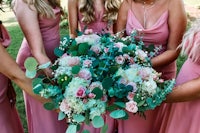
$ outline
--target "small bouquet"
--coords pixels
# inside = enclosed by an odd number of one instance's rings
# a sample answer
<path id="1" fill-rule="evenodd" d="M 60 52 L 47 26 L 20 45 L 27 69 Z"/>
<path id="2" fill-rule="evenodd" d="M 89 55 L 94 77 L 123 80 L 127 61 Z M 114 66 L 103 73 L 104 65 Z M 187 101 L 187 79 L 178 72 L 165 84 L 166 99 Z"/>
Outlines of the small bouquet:
<path id="1" fill-rule="evenodd" d="M 44 104 L 45 108 L 50 110 L 59 109 L 60 111 L 58 119 L 61 120 L 65 118 L 69 121 L 69 126 L 66 132 L 69 133 L 73 133 L 77 132 L 81 123 L 91 124 L 96 128 L 102 127 L 102 133 L 106 132 L 107 127 L 102 116 L 105 114 L 106 110 L 111 112 L 110 116 L 115 119 L 128 119 L 128 112 L 144 114 L 145 110 L 153 109 L 160 104 L 165 98 L 167 94 L 171 91 L 174 84 L 174 80 L 164 81 L 160 78 L 161 74 L 157 73 L 151 66 L 150 57 L 153 57 L 155 53 L 155 48 L 151 46 L 147 48 L 144 45 L 142 41 L 135 40 L 136 31 L 131 34 L 132 35 L 125 38 L 120 38 L 107 34 L 99 35 L 91 33 L 89 34 L 80 34 L 76 39 L 71 39 L 68 35 L 62 39 L 58 48 L 56 48 L 54 52 L 58 58 L 51 67 L 49 63 L 45 64 L 39 66 L 34 58 L 31 57 L 26 60 L 25 64 L 27 76 L 33 78 L 33 92 L 46 98 L 51 98 L 52 102 Z M 50 67 L 53 72 L 53 76 L 52 78 L 42 75 L 35 77 L 38 71 Z"/>

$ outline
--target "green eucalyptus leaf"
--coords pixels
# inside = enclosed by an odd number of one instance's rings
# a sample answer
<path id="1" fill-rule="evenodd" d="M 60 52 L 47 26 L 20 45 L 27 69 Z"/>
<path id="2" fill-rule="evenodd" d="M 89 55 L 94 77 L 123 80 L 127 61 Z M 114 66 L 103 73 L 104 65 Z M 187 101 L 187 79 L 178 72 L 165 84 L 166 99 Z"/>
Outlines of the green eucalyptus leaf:
<path id="1" fill-rule="evenodd" d="M 76 133 L 77 131 L 77 125 L 69 125 L 66 131 L 66 133 Z"/>
<path id="2" fill-rule="evenodd" d="M 126 107 L 124 106 L 126 106 L 124 102 L 115 102 L 113 103 L 119 107 L 124 108 Z"/>
<path id="3" fill-rule="evenodd" d="M 33 87 L 33 91 L 34 93 L 39 95 L 41 90 L 45 89 L 44 88 L 42 84 L 38 84 L 34 86 Z"/>
<path id="4" fill-rule="evenodd" d="M 107 133 L 108 127 L 107 123 L 106 125 L 105 123 L 101 129 L 100 133 Z"/>
<path id="5" fill-rule="evenodd" d="M 86 55 L 88 50 L 89 50 L 89 44 L 87 43 L 83 43 L 79 44 L 78 50 L 78 54 L 81 55 Z"/>
<path id="6" fill-rule="evenodd" d="M 96 116 L 92 119 L 92 123 L 95 128 L 99 128 L 103 126 L 104 124 L 104 119 L 100 116 Z"/>
<path id="7" fill-rule="evenodd" d="M 145 101 L 146 100 L 144 100 L 140 101 L 137 105 L 139 107 L 143 105 L 144 105 Z"/>
<path id="8" fill-rule="evenodd" d="M 126 116 L 126 112 L 123 110 L 116 110 L 110 113 L 110 117 L 115 118 L 113 119 L 117 119 L 122 118 Z"/>
<path id="9" fill-rule="evenodd" d="M 44 104 L 44 108 L 48 110 L 52 110 L 55 109 L 55 104 L 51 102 L 46 103 Z"/>
<path id="10" fill-rule="evenodd" d="M 95 98 L 96 99 L 101 99 L 103 96 L 103 90 L 101 90 L 101 89 L 97 87 L 93 89 L 92 92 L 93 93 L 96 95 Z"/>
<path id="11" fill-rule="evenodd" d="M 79 114 L 75 114 L 74 116 L 73 114 L 73 119 L 78 123 L 80 123 L 84 121 L 85 119 L 85 117 L 83 115 Z"/>
<path id="12" fill-rule="evenodd" d="M 72 73 L 74 74 L 78 74 L 81 68 L 81 66 L 73 66 L 72 69 Z"/>
<path id="13" fill-rule="evenodd" d="M 60 49 L 58 47 L 54 49 L 54 53 L 57 57 L 61 57 L 64 53 L 64 51 Z"/>
<path id="14" fill-rule="evenodd" d="M 90 133 L 90 131 L 88 130 L 84 130 L 80 133 Z"/>
<path id="15" fill-rule="evenodd" d="M 37 71 L 35 70 L 31 71 L 30 72 L 27 68 L 25 73 L 26 77 L 31 78 L 31 79 L 35 77 L 37 73 Z"/>
<path id="16" fill-rule="evenodd" d="M 106 78 L 104 78 L 102 82 L 103 88 L 105 88 L 107 90 L 113 85 L 113 81 L 112 78 L 108 77 Z"/>
<path id="17" fill-rule="evenodd" d="M 38 66 L 38 69 L 45 69 L 49 67 L 50 67 L 51 63 L 50 60 L 49 62 L 42 64 Z"/>
<path id="18" fill-rule="evenodd" d="M 29 57 L 25 60 L 24 64 L 25 68 L 30 71 L 36 70 L 38 64 L 35 58 L 33 57 Z"/>
<path id="19" fill-rule="evenodd" d="M 66 116 L 66 114 L 60 111 L 58 116 L 58 120 L 63 120 Z"/>

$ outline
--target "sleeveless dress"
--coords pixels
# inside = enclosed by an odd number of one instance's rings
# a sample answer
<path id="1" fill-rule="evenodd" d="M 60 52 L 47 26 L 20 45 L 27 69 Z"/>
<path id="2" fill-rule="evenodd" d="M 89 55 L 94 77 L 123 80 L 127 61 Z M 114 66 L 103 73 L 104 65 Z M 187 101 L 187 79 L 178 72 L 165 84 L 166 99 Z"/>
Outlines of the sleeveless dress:
<path id="1" fill-rule="evenodd" d="M 79 11 L 78 15 L 79 27 L 81 31 L 85 30 L 83 29 L 87 27 L 87 29 L 92 29 L 94 33 L 99 34 L 107 33 L 111 33 L 112 35 L 113 31 L 113 27 L 112 24 L 109 28 L 108 25 L 109 25 L 108 22 L 103 21 L 103 18 L 104 10 L 102 11 L 101 12 L 97 14 L 97 12 L 95 15 L 95 21 L 88 24 L 83 23 L 81 20 L 83 16 L 82 15 Z M 89 130 L 90 132 L 91 133 L 100 133 L 100 129 L 98 127 L 98 129 L 93 127 L 92 125 L 88 125 L 82 124 L 82 125 L 78 133 L 80 133 L 84 130 Z M 105 120 L 105 116 L 103 116 L 104 118 Z M 95 11 L 96 12 L 96 8 Z"/>
<path id="2" fill-rule="evenodd" d="M 174 133 L 172 132 L 181 133 L 200 133 L 200 125 L 199 127 L 200 119 L 200 99 L 195 100 L 186 102 L 173 103 L 167 106 L 167 110 L 165 110 L 165 114 L 163 119 L 162 121 L 162 125 L 160 131 L 160 133 Z M 182 84 L 186 82 L 200 77 L 200 62 L 194 62 L 189 58 L 188 58 L 183 65 L 177 77 L 176 81 L 177 85 Z"/>
<path id="3" fill-rule="evenodd" d="M 140 39 L 142 37 L 143 41 L 147 47 L 149 44 L 154 44 L 154 46 L 158 47 L 162 46 L 159 53 L 157 54 L 160 54 L 167 50 L 167 46 L 169 33 L 168 24 L 168 9 L 164 12 L 153 26 L 147 29 L 144 29 L 144 28 L 135 16 L 134 12 L 130 9 L 129 8 L 128 12 L 126 28 L 126 34 L 129 35 L 133 30 L 137 30 L 141 36 L 137 36 L 136 39 Z M 157 132 L 153 132 L 153 130 L 155 119 L 159 110 L 163 108 L 163 105 L 162 105 L 153 110 L 145 111 L 146 119 L 138 115 L 134 115 L 129 113 L 129 119 L 127 120 L 116 120 L 118 121 L 111 119 L 107 120 L 109 124 L 110 129 L 109 133 L 114 133 L 117 128 L 118 132 L 119 133 L 155 133 Z M 169 79 L 175 78 L 176 72 L 176 63 L 174 62 L 170 64 L 162 67 L 159 67 L 155 68 L 158 72 L 162 72 L 162 78 L 166 80 Z M 158 125 L 157 124 L 155 128 L 157 128 Z"/>
<path id="4" fill-rule="evenodd" d="M 24 92 L 24 97 L 26 110 L 28 123 L 28 127 L 29 133 L 64 133 L 67 127 L 66 121 L 58 121 L 58 114 L 55 112 L 46 110 L 43 106 L 43 104 L 37 101 L 33 98 Z M 56 17 L 55 19 L 43 18 L 39 18 L 39 24 L 41 32 L 44 45 L 47 55 L 52 62 L 56 59 L 56 55 L 55 57 L 54 52 L 55 47 L 59 46 L 60 37 L 59 28 L 60 17 L 61 13 L 59 8 L 55 8 L 54 11 Z M 17 58 L 17 62 L 23 70 L 25 70 L 24 66 L 24 62 L 26 58 L 32 56 L 31 53 L 29 46 L 26 39 L 24 38 L 21 46 L 18 53 Z"/>
<path id="5" fill-rule="evenodd" d="M 95 13 L 95 21 L 88 24 L 85 23 L 81 21 L 83 17 L 80 11 L 78 13 L 78 17 L 79 27 L 81 31 L 84 31 L 85 28 L 90 29 L 92 29 L 94 33 L 100 34 L 107 33 L 111 33 L 112 35 L 113 31 L 113 27 L 112 24 L 107 23 L 109 22 L 103 21 L 103 16 L 105 11 L 104 10 L 100 12 L 98 10 L 98 13 Z M 95 10 L 94 8 L 95 12 L 97 12 L 96 7 Z"/>
<path id="6" fill-rule="evenodd" d="M 9 99 L 7 95 L 9 79 L 7 77 L 0 73 L 0 132 L 3 133 L 24 133 L 24 132 L 19 116 L 15 107 L 16 106 L 11 107 L 11 102 L 10 104 Z M 2 36 L 9 36 L 8 32 L 7 31 L 3 25 L 0 25 L 4 28 L 2 32 L 4 35 Z M 11 43 L 6 42 L 8 41 L 3 40 L 4 43 L 3 44 L 4 47 L 9 47 L 7 46 Z M 10 36 L 9 39 L 10 41 Z"/>

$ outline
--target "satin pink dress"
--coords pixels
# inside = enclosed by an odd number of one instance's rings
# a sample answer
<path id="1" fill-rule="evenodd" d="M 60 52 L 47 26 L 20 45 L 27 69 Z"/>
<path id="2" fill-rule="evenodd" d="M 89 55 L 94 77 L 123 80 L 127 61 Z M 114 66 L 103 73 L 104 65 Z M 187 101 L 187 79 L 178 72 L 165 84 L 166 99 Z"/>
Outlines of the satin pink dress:
<path id="1" fill-rule="evenodd" d="M 67 125 L 65 120 L 61 121 L 58 121 L 58 114 L 55 112 L 46 110 L 43 106 L 43 104 L 37 101 L 33 98 L 28 95 L 28 94 L 24 93 L 24 97 L 26 110 L 28 123 L 28 127 L 29 133 L 65 133 L 66 128 L 67 130 Z M 39 18 L 39 23 L 43 41 L 46 52 L 48 56 L 52 61 L 53 62 L 56 58 L 53 51 L 54 51 L 55 47 L 59 46 L 60 38 L 59 27 L 60 17 L 61 13 L 59 8 L 55 8 L 54 11 L 56 17 L 55 19 L 43 18 Z M 24 71 L 24 62 L 26 58 L 32 56 L 31 53 L 29 46 L 25 38 L 24 39 L 18 53 L 17 58 L 17 62 L 21 67 Z"/>
<path id="2" fill-rule="evenodd" d="M 192 101 L 184 102 L 169 104 L 166 109 L 165 112 L 160 131 L 160 133 L 200 133 L 200 125 L 199 127 L 200 119 L 200 100 L 194 100 Z M 176 81 L 177 85 L 182 84 L 193 79 L 198 78 L 200 77 L 200 62 L 194 62 L 189 58 L 188 58 L 183 65 L 177 77 Z"/>
<path id="3" fill-rule="evenodd" d="M 78 17 L 79 27 L 82 32 L 85 28 L 89 29 L 92 29 L 94 33 L 100 34 L 107 33 L 113 33 L 113 28 L 112 24 L 107 23 L 109 22 L 103 21 L 103 16 L 105 11 L 104 10 L 95 14 L 95 21 L 88 24 L 85 23 L 81 21 L 83 16 L 82 15 L 79 11 L 78 13 Z M 97 12 L 95 7 L 95 10 L 94 8 L 95 12 Z"/>
<path id="4" fill-rule="evenodd" d="M 8 87 L 8 85 L 9 79 L 2 74 L 0 72 L 0 132 L 3 133 L 24 133 L 24 132 L 19 116 L 15 107 L 16 106 L 11 107 L 11 104 L 7 95 Z M 9 42 L 6 40 L 2 40 L 3 45 L 4 47 L 8 47 L 10 41 L 10 37 L 7 31 L 3 25 L 0 25 L 4 28 L 2 32 L 3 34 L 3 36 L 7 36 L 9 38 Z"/>
<path id="5" fill-rule="evenodd" d="M 126 27 L 126 35 L 130 35 L 131 31 L 134 30 L 138 30 L 140 36 L 135 37 L 139 40 L 142 36 L 143 41 L 147 47 L 150 44 L 154 44 L 154 46 L 162 46 L 159 53 L 160 54 L 167 50 L 167 46 L 169 33 L 168 22 L 168 11 L 163 12 L 163 13 L 157 21 L 151 28 L 145 29 L 144 28 L 135 16 L 133 11 L 130 9 L 128 12 L 127 22 Z M 145 111 L 146 119 L 138 115 L 134 115 L 130 113 L 129 114 L 129 119 L 127 120 L 114 120 L 110 118 L 107 120 L 109 124 L 109 129 L 110 127 L 109 133 L 113 133 L 118 130 L 118 133 L 157 133 L 157 125 L 159 128 L 160 124 L 155 125 L 155 120 L 159 111 L 159 110 L 163 108 L 163 104 L 154 110 Z M 170 64 L 163 67 L 155 68 L 158 72 L 162 72 L 162 78 L 166 80 L 166 79 L 170 79 L 175 78 L 176 72 L 176 63 L 174 62 Z M 158 120 L 162 119 L 161 118 L 160 116 L 157 120 Z"/>

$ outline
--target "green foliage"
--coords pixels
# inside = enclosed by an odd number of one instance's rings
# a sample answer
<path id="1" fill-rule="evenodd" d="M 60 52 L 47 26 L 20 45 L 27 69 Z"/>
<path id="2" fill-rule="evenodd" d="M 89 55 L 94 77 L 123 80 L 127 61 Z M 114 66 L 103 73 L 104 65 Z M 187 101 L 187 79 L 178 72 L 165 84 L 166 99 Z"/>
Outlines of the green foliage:
<path id="1" fill-rule="evenodd" d="M 96 128 L 98 128 L 103 127 L 104 123 L 104 119 L 100 116 L 95 116 L 92 121 L 93 126 Z"/>

